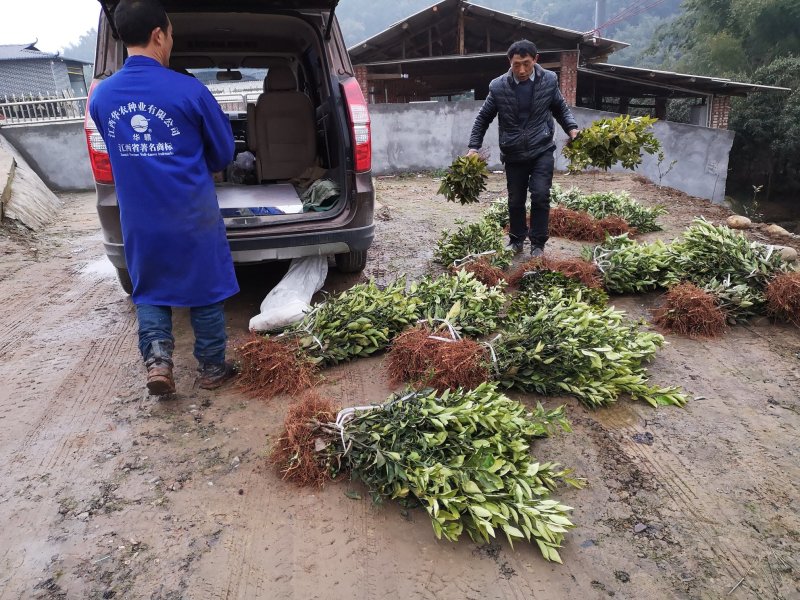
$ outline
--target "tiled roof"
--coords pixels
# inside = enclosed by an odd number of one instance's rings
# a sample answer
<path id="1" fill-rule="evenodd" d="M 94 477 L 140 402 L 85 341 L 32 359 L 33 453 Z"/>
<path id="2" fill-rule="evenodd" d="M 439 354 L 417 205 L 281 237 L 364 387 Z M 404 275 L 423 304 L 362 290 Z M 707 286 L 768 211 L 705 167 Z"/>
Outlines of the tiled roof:
<path id="1" fill-rule="evenodd" d="M 59 55 L 56 53 L 43 52 L 36 49 L 35 43 L 24 44 L 0 45 L 0 61 L 5 60 L 20 60 L 43 59 L 50 59 L 55 58 Z"/>

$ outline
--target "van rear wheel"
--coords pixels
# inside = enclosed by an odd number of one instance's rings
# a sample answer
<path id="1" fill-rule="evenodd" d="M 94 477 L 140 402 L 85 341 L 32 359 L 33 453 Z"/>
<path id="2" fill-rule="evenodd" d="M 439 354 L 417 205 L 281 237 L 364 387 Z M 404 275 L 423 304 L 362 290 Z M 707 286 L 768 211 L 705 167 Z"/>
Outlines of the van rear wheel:
<path id="1" fill-rule="evenodd" d="M 335 260 L 338 270 L 344 273 L 358 273 L 364 270 L 367 260 L 367 250 L 355 250 L 347 253 L 339 254 L 335 254 Z"/>
<path id="2" fill-rule="evenodd" d="M 127 269 L 121 268 L 116 268 L 117 276 L 120 284 L 123 290 L 129 295 L 131 295 L 133 290 L 132 279 L 131 281 L 130 275 Z"/>

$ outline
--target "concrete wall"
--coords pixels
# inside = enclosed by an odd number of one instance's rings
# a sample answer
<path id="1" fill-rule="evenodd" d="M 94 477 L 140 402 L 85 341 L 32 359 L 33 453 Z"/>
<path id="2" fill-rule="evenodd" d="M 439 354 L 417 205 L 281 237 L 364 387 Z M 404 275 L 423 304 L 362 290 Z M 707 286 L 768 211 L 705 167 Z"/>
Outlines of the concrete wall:
<path id="1" fill-rule="evenodd" d="M 470 131 L 481 102 L 468 101 L 449 103 L 390 104 L 370 105 L 373 137 L 373 170 L 375 174 L 386 174 L 412 170 L 426 170 L 446 168 L 454 158 L 466 152 Z M 723 203 L 729 155 L 735 132 L 662 121 L 654 125 L 655 134 L 661 142 L 666 157 L 661 167 L 665 171 L 673 160 L 678 160 L 671 172 L 662 178 L 661 184 L 678 189 L 692 195 Z M 489 167 L 493 170 L 502 169 L 498 144 L 497 121 L 494 121 L 486 134 L 483 146 L 491 152 Z M 614 114 L 582 108 L 572 108 L 580 127 L 585 127 L 598 118 L 618 116 Z M 655 183 L 659 183 L 658 160 L 648 154 L 637 171 Z M 567 136 L 556 126 L 556 169 L 566 170 L 566 161 L 560 153 Z M 619 166 L 612 171 L 626 171 Z"/>
<path id="2" fill-rule="evenodd" d="M 466 152 L 472 123 L 482 102 L 467 101 L 450 103 L 386 104 L 370 106 L 373 137 L 373 172 L 377 174 L 446 168 L 458 156 Z M 689 194 L 723 203 L 729 155 L 735 133 L 731 131 L 661 121 L 655 124 L 655 132 L 662 144 L 666 157 L 661 169 L 666 170 L 673 159 L 677 161 L 672 171 L 661 180 L 661 184 L 681 190 Z M 89 162 L 82 122 L 72 122 L 6 126 L 0 127 L 0 134 L 8 139 L 52 190 L 81 190 L 94 188 L 94 182 Z M 490 169 L 501 170 L 496 119 L 487 132 L 484 145 L 491 152 Z M 580 126 L 585 127 L 598 118 L 615 114 L 574 107 L 573 111 Z M 655 157 L 647 155 L 637 172 L 659 184 L 658 164 Z M 556 127 L 556 168 L 566 170 L 566 162 L 560 153 L 567 136 Z M 620 167 L 614 167 L 614 171 L 625 171 Z"/>
<path id="3" fill-rule="evenodd" d="M 10 142 L 44 181 L 50 189 L 62 191 L 94 189 L 94 181 L 90 165 L 82 121 L 70 121 L 68 122 L 18 125 L 8 125 L 0 127 L 0 135 Z"/>

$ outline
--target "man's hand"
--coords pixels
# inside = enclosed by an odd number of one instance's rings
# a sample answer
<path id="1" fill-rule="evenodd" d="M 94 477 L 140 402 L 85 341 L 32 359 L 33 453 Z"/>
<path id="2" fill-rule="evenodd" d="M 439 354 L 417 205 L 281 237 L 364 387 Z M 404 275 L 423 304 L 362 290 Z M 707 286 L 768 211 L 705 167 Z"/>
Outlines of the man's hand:
<path id="1" fill-rule="evenodd" d="M 570 139 L 571 140 L 572 140 L 576 139 L 579 133 L 579 129 L 573 129 L 568 132 Z"/>
<path id="2" fill-rule="evenodd" d="M 467 153 L 466 156 L 470 156 L 472 155 L 479 154 L 479 151 L 475 149 L 471 148 L 470 148 Z"/>

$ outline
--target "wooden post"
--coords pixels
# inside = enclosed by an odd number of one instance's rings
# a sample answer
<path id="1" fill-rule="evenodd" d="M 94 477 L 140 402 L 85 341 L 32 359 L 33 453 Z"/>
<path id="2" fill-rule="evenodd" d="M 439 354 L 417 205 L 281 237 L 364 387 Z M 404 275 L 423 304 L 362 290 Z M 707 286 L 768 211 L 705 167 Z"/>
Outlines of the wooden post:
<path id="1" fill-rule="evenodd" d="M 457 39 L 458 45 L 457 52 L 460 56 L 465 54 L 465 46 L 464 15 L 463 8 L 459 7 L 458 18 Z"/>
<path id="2" fill-rule="evenodd" d="M 667 97 L 656 97 L 655 102 L 655 117 L 662 120 L 666 119 L 667 109 Z"/>

